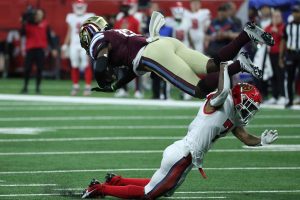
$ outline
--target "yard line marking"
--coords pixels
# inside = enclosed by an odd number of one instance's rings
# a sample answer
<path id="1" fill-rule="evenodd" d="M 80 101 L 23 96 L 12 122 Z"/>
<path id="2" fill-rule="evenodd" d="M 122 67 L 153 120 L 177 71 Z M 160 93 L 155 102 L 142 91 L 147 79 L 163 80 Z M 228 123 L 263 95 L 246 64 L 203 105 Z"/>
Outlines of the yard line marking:
<path id="1" fill-rule="evenodd" d="M 12 171 L 0 172 L 0 174 L 5 175 L 14 174 L 12 175 L 23 174 L 43 174 L 62 173 L 76 173 L 95 172 L 115 172 L 142 171 L 154 171 L 158 169 L 156 168 L 118 168 L 116 169 L 88 169 L 68 170 L 55 170 L 35 171 Z M 230 167 L 228 168 L 205 168 L 205 170 L 222 171 L 224 170 L 229 171 L 242 170 L 240 171 L 250 170 L 248 171 L 255 170 L 300 170 L 300 167 Z M 195 168 L 192 170 L 196 171 L 199 170 Z"/>
<path id="2" fill-rule="evenodd" d="M 0 121 L 6 122 L 13 121 L 11 122 L 20 121 L 68 121 L 77 120 L 75 121 L 82 120 L 87 120 L 91 121 L 96 120 L 142 120 L 157 120 L 170 119 L 174 120 L 191 119 L 196 116 L 149 116 L 138 115 L 134 116 L 72 116 L 64 117 L 60 116 L 44 117 L 10 117 L 0 118 Z"/>
<path id="3" fill-rule="evenodd" d="M 8 194 L 0 195 L 0 197 L 21 197 L 38 196 L 64 196 L 63 194 L 55 193 L 57 194 L 54 193 L 50 194 Z M 169 198 L 164 197 L 163 199 L 224 199 L 227 197 L 167 197 Z M 82 193 L 76 193 L 73 195 L 82 195 Z"/>
<path id="4" fill-rule="evenodd" d="M 22 156 L 41 155 L 72 155 L 93 154 L 150 154 L 161 153 L 164 151 L 162 150 L 105 150 L 103 151 L 76 151 L 46 152 L 0 152 L 0 156 Z M 272 145 L 272 147 L 268 148 L 269 147 L 263 148 L 249 148 L 245 147 L 244 149 L 217 149 L 209 150 L 209 152 L 218 153 L 228 153 L 233 152 L 231 153 L 246 152 L 296 152 L 300 151 L 300 145 Z"/>
<path id="5" fill-rule="evenodd" d="M 88 130 L 86 129 L 92 130 L 103 129 L 107 130 L 114 129 L 141 129 L 188 129 L 188 125 L 108 125 L 100 126 L 102 125 L 94 126 L 96 125 L 91 125 L 89 126 L 62 126 L 42 127 L 19 127 L 22 128 L 38 128 L 52 130 L 52 131 L 57 130 Z M 300 124 L 260 124 L 256 125 L 249 125 L 248 128 L 271 128 L 269 127 L 276 128 L 300 128 Z M 10 127 L 2 127 L 5 128 L 12 128 Z"/>
<path id="6" fill-rule="evenodd" d="M 174 192 L 177 194 L 233 194 L 250 193 L 299 193 L 300 191 L 300 190 L 248 190 L 244 191 L 198 191 L 192 192 L 194 191 L 190 191 L 184 192 L 186 191 L 178 192 Z"/>
<path id="7" fill-rule="evenodd" d="M 31 127 L 25 128 L 22 127 L 18 128 L 14 128 L 8 127 L 6 128 L 0 128 L 0 134 L 11 134 L 16 135 L 14 134 L 27 135 L 34 135 L 44 132 L 48 132 L 53 130 L 49 128 L 35 128 Z"/>
<path id="8" fill-rule="evenodd" d="M 300 145 L 295 145 L 279 144 L 271 144 L 269 145 L 259 146 L 258 145 L 256 149 L 254 147 L 248 146 L 243 146 L 244 149 L 251 149 L 256 150 L 261 149 L 264 150 L 268 150 L 272 151 L 273 150 L 278 151 L 276 150 L 281 151 L 288 151 L 292 150 L 291 151 L 295 150 L 300 151 Z"/>
<path id="9" fill-rule="evenodd" d="M 220 197 L 165 197 L 161 199 L 226 199 L 226 197 L 222 196 L 218 196 Z"/>
<path id="10" fill-rule="evenodd" d="M 107 98 L 97 98 L 81 97 L 57 96 L 53 96 L 31 95 L 16 95 L 4 94 L 0 94 L 0 100 L 18 100 L 22 99 L 22 101 L 29 101 L 48 102 L 52 102 L 75 103 L 93 104 L 110 105 L 130 105 L 135 106 L 139 105 L 144 106 L 152 106 L 175 107 L 198 107 L 204 102 L 197 101 L 193 101 L 195 102 L 168 100 L 164 101 L 154 100 L 150 100 L 142 99 L 144 100 L 130 99 Z"/>
<path id="11" fill-rule="evenodd" d="M 49 186 L 57 186 L 57 184 L 7 184 L 3 185 L 5 184 L 0 184 L 0 187 L 34 187 Z"/>
<path id="12" fill-rule="evenodd" d="M 54 194 L 8 194 L 0 195 L 0 197 L 21 197 L 36 196 L 59 196 L 62 194 L 56 194 L 52 193 Z"/>
<path id="13" fill-rule="evenodd" d="M 50 102 L 69 103 L 75 103 L 90 104 L 113 105 L 130 105 L 134 106 L 138 105 L 147 106 L 151 106 L 174 107 L 195 107 L 199 108 L 199 106 L 204 102 L 194 101 L 179 101 L 169 100 L 165 101 L 153 100 L 145 100 L 129 99 L 107 98 L 100 98 L 80 97 L 58 96 L 53 96 L 31 95 L 18 95 L 4 94 L 0 94 L 0 100 L 13 101 L 20 101 L 21 98 L 23 102 L 24 101 Z M 280 109 L 284 109 L 284 106 L 276 105 L 268 105 L 262 104 L 261 107 L 263 108 Z M 300 106 L 295 105 L 290 108 L 296 110 L 300 110 Z"/>
<path id="14" fill-rule="evenodd" d="M 123 121 L 132 120 L 157 120 L 170 119 L 177 120 L 188 119 L 192 119 L 196 117 L 192 115 L 180 115 L 176 116 L 172 115 L 162 116 L 150 116 L 140 115 L 136 115 L 134 116 L 62 116 L 40 117 L 6 117 L 0 118 L 0 121 L 4 122 L 8 122 L 13 121 L 11 122 L 20 121 L 69 121 L 76 120 L 76 121 L 80 120 L 84 121 L 85 120 L 93 121 L 94 120 L 125 120 Z M 272 119 L 281 119 L 283 115 L 262 115 L 260 116 L 256 116 L 256 119 L 262 118 L 265 119 L 265 118 Z M 300 115 L 284 115 L 285 120 L 286 119 L 299 119 Z"/>
<path id="15" fill-rule="evenodd" d="M 56 142 L 75 141 L 100 141 L 129 140 L 127 141 L 134 140 L 178 140 L 184 138 L 181 136 L 176 137 L 174 136 L 114 136 L 110 137 L 85 137 L 65 138 L 42 138 L 22 139 L 0 139 L 0 142 L 4 143 L 15 142 Z M 281 136 L 280 134 L 280 139 L 300 139 L 300 135 L 291 135 Z M 238 138 L 231 136 L 227 136 L 222 138 L 222 140 L 235 140 Z"/>

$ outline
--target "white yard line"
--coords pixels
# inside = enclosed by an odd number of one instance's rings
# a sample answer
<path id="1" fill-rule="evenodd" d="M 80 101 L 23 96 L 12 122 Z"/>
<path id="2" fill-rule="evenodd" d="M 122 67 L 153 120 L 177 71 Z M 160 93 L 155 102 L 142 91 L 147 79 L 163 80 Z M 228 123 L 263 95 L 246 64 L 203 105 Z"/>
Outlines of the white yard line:
<path id="1" fill-rule="evenodd" d="M 111 136 L 113 137 L 89 137 L 61 138 L 41 138 L 21 139 L 0 139 L 0 142 L 4 143 L 15 142 L 55 142 L 76 141 L 108 141 L 123 140 L 127 141 L 134 140 L 177 140 L 182 139 L 182 136 L 175 137 L 169 136 L 119 136 L 121 137 L 115 136 Z M 280 139 L 300 139 L 300 135 L 280 135 Z M 228 137 L 223 137 L 222 140 L 235 140 L 238 138 L 231 136 L 226 136 Z"/>
<path id="2" fill-rule="evenodd" d="M 152 116 L 139 115 L 135 116 L 72 116 L 64 117 L 60 116 L 46 117 L 10 117 L 0 118 L 0 121 L 7 122 L 12 121 L 10 122 L 21 121 L 74 121 L 83 121 L 106 120 L 116 120 L 121 121 L 119 120 L 125 121 L 134 120 L 171 120 L 169 119 L 175 120 L 190 119 L 194 119 L 192 118 L 196 116 Z"/>
<path id="3" fill-rule="evenodd" d="M 45 155 L 73 155 L 94 154 L 152 154 L 161 153 L 164 151 L 160 150 L 105 150 L 103 151 L 64 151 L 58 152 L 60 151 L 48 152 L 2 152 L 1 151 L 0 156 L 26 156 Z M 216 153 L 229 153 L 250 152 L 299 152 L 300 150 L 300 145 L 268 145 L 270 146 L 254 147 L 250 147 L 244 146 L 244 149 L 217 149 L 209 150 L 209 152 Z"/>
<path id="4" fill-rule="evenodd" d="M 86 129 L 93 130 L 106 130 L 117 129 L 121 130 L 132 129 L 186 129 L 189 127 L 186 125 L 102 125 L 104 126 L 98 125 L 92 125 L 88 126 L 64 126 L 38 127 L 20 127 L 19 129 L 35 129 L 37 128 L 45 130 L 52 130 L 50 131 L 59 130 L 88 130 Z M 300 128 L 300 124 L 258 124 L 256 125 L 249 125 L 248 128 Z M 0 129 L 6 129 L 4 130 L 11 129 L 17 129 L 19 128 L 17 127 L 4 127 Z"/>
<path id="5" fill-rule="evenodd" d="M 194 197 L 189 196 L 185 197 L 163 197 L 160 199 L 225 199 L 227 198 L 223 196 L 215 197 Z"/>
<path id="6" fill-rule="evenodd" d="M 57 184 L 0 184 L 0 187 L 36 187 L 51 186 L 57 186 Z"/>
<path id="7" fill-rule="evenodd" d="M 79 121 L 86 121 L 111 120 L 120 120 L 124 121 L 137 120 L 170 120 L 170 119 L 174 120 L 191 119 L 195 118 L 195 116 L 189 115 L 180 115 L 176 116 L 172 115 L 162 116 L 147 116 L 143 115 L 127 116 L 106 116 L 100 115 L 102 116 L 62 116 L 40 117 L 4 117 L 0 118 L 0 122 L 4 122 L 27 121 Z M 258 115 L 260 116 L 256 116 L 256 119 L 282 119 L 282 115 Z M 284 115 L 284 119 L 299 119 L 300 115 Z"/>
<path id="8" fill-rule="evenodd" d="M 129 99 L 107 98 L 94 98 L 80 97 L 58 96 L 53 96 L 31 95 L 18 95 L 4 94 L 0 94 L 0 100 L 13 101 L 18 101 L 23 100 L 21 101 L 48 102 L 71 103 L 93 104 L 112 105 L 130 105 L 135 106 L 139 105 L 146 106 L 151 106 L 174 107 L 197 107 L 197 108 L 201 105 L 201 101 L 178 101 L 170 100 L 166 101 L 152 100 L 145 100 Z M 284 109 L 284 106 L 272 105 L 262 105 L 263 108 L 280 109 Z M 293 106 L 292 109 L 296 110 L 300 110 L 300 106 Z"/>
<path id="9" fill-rule="evenodd" d="M 177 194 L 234 194 L 251 193 L 300 193 L 300 190 L 247 190 L 243 191 L 198 191 L 192 192 L 194 191 L 190 191 L 184 192 L 186 191 L 178 192 L 174 192 Z"/>
<path id="10" fill-rule="evenodd" d="M 142 171 L 153 171 L 158 170 L 155 168 L 118 168 L 114 169 L 89 169 L 69 170 L 54 170 L 34 171 L 0 171 L 0 174 L 4 175 L 8 175 L 13 174 L 11 175 L 16 175 L 21 174 L 19 175 L 28 174 L 46 174 L 67 173 L 76 173 L 97 172 L 115 172 Z M 216 171 L 242 171 L 261 170 L 300 170 L 300 167 L 228 167 L 223 168 L 225 167 L 221 168 L 204 168 L 205 171 L 209 170 Z M 194 168 L 193 170 L 197 171 L 199 169 Z"/>

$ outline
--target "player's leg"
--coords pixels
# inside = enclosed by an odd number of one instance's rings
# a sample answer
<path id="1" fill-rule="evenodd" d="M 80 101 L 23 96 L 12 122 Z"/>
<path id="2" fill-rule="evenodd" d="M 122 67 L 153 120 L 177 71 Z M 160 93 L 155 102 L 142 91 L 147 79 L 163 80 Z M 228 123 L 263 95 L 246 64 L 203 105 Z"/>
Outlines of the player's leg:
<path id="1" fill-rule="evenodd" d="M 21 93 L 25 94 L 28 93 L 28 85 L 30 77 L 32 65 L 33 65 L 34 54 L 34 50 L 30 50 L 26 51 L 26 53 L 24 65 L 24 85 L 22 91 L 21 89 Z"/>
<path id="2" fill-rule="evenodd" d="M 183 140 L 179 140 L 165 149 L 163 157 L 160 168 L 153 175 L 149 184 L 145 186 L 145 192 L 146 196 L 150 199 L 155 199 L 161 196 L 168 195 L 172 195 L 176 188 L 177 188 L 181 185 L 184 180 L 186 175 L 192 167 L 192 159 L 191 155 L 189 151 L 185 146 Z"/>
<path id="3" fill-rule="evenodd" d="M 35 60 L 36 60 L 37 73 L 36 74 L 36 93 L 40 93 L 40 86 L 42 78 L 42 71 L 44 67 L 45 57 L 45 53 L 43 49 L 36 49 L 37 51 L 35 56 L 36 56 Z"/>
<path id="4" fill-rule="evenodd" d="M 81 68 L 83 72 L 84 71 L 85 84 L 85 88 L 83 94 L 84 96 L 88 96 L 91 95 L 91 91 L 92 73 L 92 69 L 90 61 L 87 55 L 86 54 L 85 50 L 82 48 L 80 48 L 80 70 Z"/>
<path id="5" fill-rule="evenodd" d="M 145 49 L 142 57 L 140 62 L 142 67 L 142 70 L 154 72 L 156 74 L 169 82 L 181 90 L 195 97 L 201 97 L 200 92 L 198 89 L 197 85 L 200 79 L 190 67 L 177 55 L 175 53 L 176 46 L 171 42 L 167 39 L 161 39 L 157 41 L 149 44 Z"/>
<path id="6" fill-rule="evenodd" d="M 71 95 L 74 96 L 78 94 L 79 90 L 79 81 L 80 77 L 79 64 L 80 63 L 79 58 L 80 60 L 80 55 L 78 50 L 79 49 L 74 46 L 70 46 L 70 52 L 71 70 L 71 79 L 73 84 L 72 86 Z"/>
<path id="7" fill-rule="evenodd" d="M 149 183 L 150 179 L 151 178 L 126 178 L 119 175 L 114 174 L 112 173 L 108 173 L 105 178 L 105 184 L 109 185 L 122 186 L 130 185 L 143 186 L 143 187 L 147 185 Z"/>

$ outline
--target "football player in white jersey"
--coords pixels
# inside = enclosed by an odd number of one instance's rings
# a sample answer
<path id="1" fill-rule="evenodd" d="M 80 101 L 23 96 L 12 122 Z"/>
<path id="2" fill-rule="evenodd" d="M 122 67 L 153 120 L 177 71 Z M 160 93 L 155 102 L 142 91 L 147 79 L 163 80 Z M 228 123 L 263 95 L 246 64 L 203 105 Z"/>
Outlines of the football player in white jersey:
<path id="1" fill-rule="evenodd" d="M 69 56 L 71 63 L 71 77 L 73 84 L 73 86 L 71 91 L 71 95 L 74 96 L 79 92 L 79 87 L 80 71 L 84 71 L 85 77 L 85 89 L 83 93 L 86 96 L 91 94 L 91 93 L 92 71 L 89 59 L 85 51 L 81 48 L 80 41 L 78 36 L 81 25 L 86 20 L 90 17 L 95 15 L 92 13 L 86 13 L 87 7 L 87 3 L 83 0 L 75 0 L 72 5 L 73 9 L 73 13 L 69 13 L 66 17 L 66 21 L 68 25 L 68 29 L 62 49 L 63 57 Z"/>
<path id="2" fill-rule="evenodd" d="M 205 33 L 210 24 L 211 16 L 211 12 L 207 9 L 201 9 L 201 1 L 199 0 L 190 0 L 190 11 L 186 12 L 187 17 L 188 17 L 191 22 L 191 28 L 189 29 L 189 33 L 192 41 L 196 50 L 202 53 L 204 52 L 204 47 Z"/>
<path id="3" fill-rule="evenodd" d="M 191 27 L 191 21 L 183 16 L 187 15 L 185 14 L 187 11 L 183 6 L 181 2 L 176 2 L 170 9 L 173 17 L 167 17 L 166 20 L 166 25 L 173 28 L 173 37 L 177 39 L 183 43 L 187 46 L 193 48 L 194 46 L 191 40 L 190 41 L 189 31 L 188 31 Z"/>
<path id="4" fill-rule="evenodd" d="M 230 81 L 227 69 L 228 63 L 221 63 L 219 80 L 219 84 L 217 92 L 210 94 L 193 121 L 189 126 L 187 135 L 182 139 L 173 143 L 164 150 L 160 168 L 154 174 L 151 179 L 147 178 L 127 178 L 113 174 L 107 174 L 105 183 L 101 183 L 94 178 L 89 186 L 84 192 L 82 198 L 89 198 L 101 196 L 112 196 L 124 199 L 155 199 L 162 196 L 170 196 L 183 182 L 187 174 L 194 166 L 198 168 L 203 177 L 207 178 L 202 168 L 203 160 L 204 156 L 218 138 L 226 136 L 229 131 L 241 141 L 245 144 L 251 146 L 258 146 L 270 144 L 276 140 L 278 135 L 276 130 L 265 130 L 260 137 L 249 134 L 244 127 L 253 117 L 258 110 L 262 99 L 258 90 L 252 85 L 245 83 L 237 84 L 231 90 Z"/>

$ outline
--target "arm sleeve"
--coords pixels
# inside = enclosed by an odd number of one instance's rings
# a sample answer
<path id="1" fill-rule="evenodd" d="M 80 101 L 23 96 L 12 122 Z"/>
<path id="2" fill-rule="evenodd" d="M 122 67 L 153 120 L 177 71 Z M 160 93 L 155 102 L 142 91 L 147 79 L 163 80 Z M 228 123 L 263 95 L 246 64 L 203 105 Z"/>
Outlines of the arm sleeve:
<path id="1" fill-rule="evenodd" d="M 90 49 L 89 51 L 92 58 L 92 59 L 96 60 L 99 52 L 104 48 L 107 47 L 108 43 L 108 42 L 103 32 L 98 32 L 100 33 L 95 34 L 91 42 Z"/>
<path id="2" fill-rule="evenodd" d="M 220 70 L 219 80 L 218 91 L 214 95 L 210 101 L 211 106 L 216 107 L 218 107 L 222 105 L 225 101 L 229 93 L 230 89 L 230 80 L 228 72 L 228 65 L 224 67 L 224 70 L 222 74 Z"/>
<path id="3" fill-rule="evenodd" d="M 114 84 L 114 88 L 117 89 L 118 89 L 125 85 L 135 78 L 137 77 L 132 68 L 120 68 L 119 74 L 118 76 L 120 77 L 116 83 Z"/>

